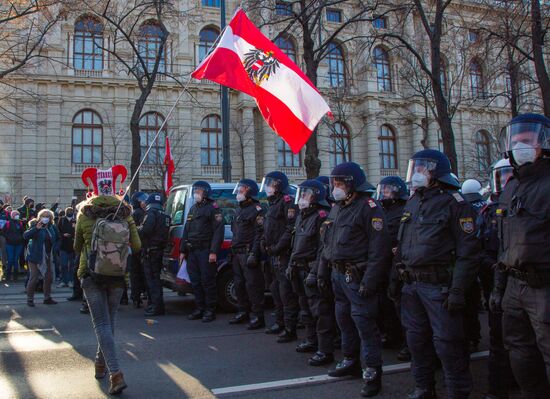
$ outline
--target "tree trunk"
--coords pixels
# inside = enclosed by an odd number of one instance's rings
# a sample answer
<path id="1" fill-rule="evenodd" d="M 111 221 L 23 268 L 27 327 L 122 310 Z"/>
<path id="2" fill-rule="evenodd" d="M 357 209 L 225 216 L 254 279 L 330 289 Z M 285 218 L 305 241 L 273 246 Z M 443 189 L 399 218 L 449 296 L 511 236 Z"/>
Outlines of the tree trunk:
<path id="1" fill-rule="evenodd" d="M 513 53 L 509 50 L 509 63 L 508 70 L 510 81 L 510 109 L 512 117 L 513 118 L 517 116 L 519 112 L 519 65 L 514 61 L 513 57 Z"/>
<path id="2" fill-rule="evenodd" d="M 542 27 L 542 22 L 540 4 L 539 0 L 531 0 L 531 27 L 533 54 L 533 60 L 543 102 L 544 115 L 550 118 L 550 79 L 546 68 L 543 51 L 544 45 L 544 33 Z"/>
<path id="3" fill-rule="evenodd" d="M 138 170 L 141 160 L 141 147 L 140 138 L 139 123 L 144 105 L 151 90 L 146 88 L 141 93 L 138 99 L 136 100 L 130 121 L 131 143 L 132 143 L 131 150 L 131 163 L 130 165 L 131 175 L 134 180 L 130 188 L 130 192 L 133 193 L 139 190 L 139 175 Z"/>

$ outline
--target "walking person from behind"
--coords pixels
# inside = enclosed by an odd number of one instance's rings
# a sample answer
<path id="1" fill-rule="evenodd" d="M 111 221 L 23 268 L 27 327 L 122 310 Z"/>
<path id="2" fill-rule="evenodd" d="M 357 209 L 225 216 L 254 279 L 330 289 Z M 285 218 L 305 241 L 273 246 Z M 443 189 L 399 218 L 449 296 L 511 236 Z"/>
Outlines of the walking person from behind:
<path id="1" fill-rule="evenodd" d="M 211 198 L 212 192 L 210 184 L 204 181 L 196 181 L 192 187 L 192 192 L 194 203 L 189 212 L 186 221 L 180 246 L 180 263 L 186 258 L 189 275 L 195 296 L 196 309 L 188 316 L 189 320 L 202 319 L 202 322 L 210 322 L 214 320 L 217 303 L 217 288 L 216 284 L 217 264 L 217 254 L 220 249 L 224 236 L 224 229 L 223 216 L 216 202 Z"/>

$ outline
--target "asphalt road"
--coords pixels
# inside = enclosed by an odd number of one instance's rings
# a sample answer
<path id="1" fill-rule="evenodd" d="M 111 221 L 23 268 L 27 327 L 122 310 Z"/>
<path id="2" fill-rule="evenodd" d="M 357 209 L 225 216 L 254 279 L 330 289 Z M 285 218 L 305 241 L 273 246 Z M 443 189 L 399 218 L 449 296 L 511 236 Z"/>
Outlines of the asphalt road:
<path id="1" fill-rule="evenodd" d="M 295 353 L 294 344 L 277 344 L 273 337 L 260 332 L 249 332 L 243 326 L 228 326 L 229 315 L 222 313 L 214 323 L 204 324 L 199 321 L 188 321 L 185 316 L 192 310 L 192 297 L 179 297 L 172 293 L 166 293 L 167 315 L 154 319 L 159 322 L 150 326 L 146 323 L 141 310 L 135 310 L 130 306 L 121 306 L 116 334 L 117 347 L 122 369 L 129 387 L 122 396 L 128 398 L 203 398 L 226 397 L 253 398 L 360 398 L 361 381 L 356 379 L 327 379 L 326 368 L 315 368 L 307 366 L 308 355 Z M 98 382 L 93 377 L 93 365 L 96 343 L 89 316 L 78 313 L 80 303 L 66 302 L 69 289 L 55 289 L 53 296 L 60 304 L 53 306 L 43 305 L 40 292 L 35 298 L 36 308 L 27 308 L 21 282 L 15 285 L 2 283 L 0 287 L 0 398 L 107 398 L 108 380 Z M 383 351 L 386 370 L 383 382 L 383 390 L 378 398 L 404 398 L 414 385 L 407 364 L 396 362 L 395 351 Z M 486 361 L 482 352 L 471 364 L 476 388 L 471 398 L 480 398 L 486 387 Z M 444 397 L 444 386 L 439 375 L 440 397 Z M 485 340 L 480 350 L 487 349 Z"/>

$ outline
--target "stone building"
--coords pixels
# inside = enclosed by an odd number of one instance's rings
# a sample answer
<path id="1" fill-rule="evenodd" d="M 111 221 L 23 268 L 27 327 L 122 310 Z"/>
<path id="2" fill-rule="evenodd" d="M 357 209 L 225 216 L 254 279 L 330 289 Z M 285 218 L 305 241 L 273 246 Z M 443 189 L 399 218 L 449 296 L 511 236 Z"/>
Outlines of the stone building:
<path id="1" fill-rule="evenodd" d="M 130 165 L 130 144 L 129 121 L 139 91 L 135 80 L 120 68 L 114 56 L 92 44 L 97 41 L 107 48 L 113 44 L 103 20 L 85 13 L 70 12 L 47 37 L 47 58 L 9 77 L 11 83 L 21 89 L 3 97 L 3 107 L 11 111 L 0 116 L 0 193 L 11 196 L 16 204 L 25 193 L 42 202 L 53 202 L 58 196 L 65 205 L 73 195 L 82 196 L 85 190 L 80 178 L 83 169 L 90 166 L 106 168 L 115 163 Z M 344 159 L 356 161 L 364 167 L 371 182 L 377 183 L 381 177 L 396 174 L 405 176 L 409 155 L 424 147 L 438 148 L 441 144 L 437 125 L 424 102 L 415 97 L 406 76 L 402 56 L 380 43 L 375 43 L 366 50 L 345 41 L 348 32 L 344 30 L 339 42 L 332 43 L 329 55 L 320 65 L 318 87 L 328 99 L 337 120 L 322 123 L 318 131 L 322 174 L 328 174 L 332 166 Z M 459 163 L 460 178 L 485 177 L 487 167 L 495 158 L 494 136 L 510 117 L 506 98 L 487 94 L 506 91 L 506 78 L 491 71 L 494 61 L 476 56 L 468 60 L 461 59 L 460 51 L 447 55 L 450 64 L 465 65 L 459 91 L 468 94 L 469 100 L 460 103 L 453 120 Z M 221 153 L 220 88 L 213 83 L 192 81 L 165 126 L 177 165 L 176 182 L 190 182 L 197 178 L 221 181 Z M 256 109 L 254 101 L 245 94 L 230 91 L 231 124 L 231 159 L 233 181 L 245 176 L 260 180 L 264 173 L 280 168 L 294 181 L 304 179 L 303 153 L 295 155 L 267 126 Z M 176 2 L 177 9 L 165 22 L 169 32 L 168 44 L 161 67 L 163 72 L 186 82 L 191 72 L 212 46 L 219 32 L 220 0 L 186 0 Z M 141 122 L 142 153 L 163 122 L 181 91 L 181 85 L 168 76 L 161 75 L 145 106 Z M 142 189 L 151 189 L 161 185 L 160 165 L 164 155 L 164 132 L 144 164 L 141 180 Z M 278 35 L 278 24 L 261 29 L 299 65 L 303 65 L 300 41 L 291 31 L 282 36 Z M 328 32 L 338 28 L 348 13 L 348 9 L 328 9 L 323 17 L 324 29 Z M 145 16 L 141 22 L 146 34 L 141 45 L 154 50 L 157 45 L 154 19 Z M 375 29 L 392 31 L 394 21 L 387 17 L 381 17 L 358 28 L 366 32 Z M 473 4 L 463 3 L 462 12 L 475 22 L 485 12 Z M 479 40 L 474 30 L 463 29 L 464 42 Z M 281 2 L 271 11 L 275 15 L 288 12 L 288 5 Z M 237 5 L 235 1 L 227 0 L 228 21 Z M 418 27 L 414 17 L 407 28 L 412 36 Z M 536 106 L 536 98 L 525 102 L 525 110 Z M 446 76 L 449 82 L 459 80 L 454 76 Z"/>

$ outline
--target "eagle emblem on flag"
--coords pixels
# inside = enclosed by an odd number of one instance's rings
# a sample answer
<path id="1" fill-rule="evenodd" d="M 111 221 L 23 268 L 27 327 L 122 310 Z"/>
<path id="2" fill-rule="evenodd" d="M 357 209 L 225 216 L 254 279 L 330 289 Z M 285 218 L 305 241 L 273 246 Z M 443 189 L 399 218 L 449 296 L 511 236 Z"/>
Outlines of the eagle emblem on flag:
<path id="1" fill-rule="evenodd" d="M 250 79 L 254 81 L 259 86 L 263 81 L 267 81 L 276 71 L 280 67 L 280 63 L 274 56 L 274 51 L 263 51 L 259 49 L 253 49 L 244 55 L 244 59 L 243 63 L 246 71 Z"/>

